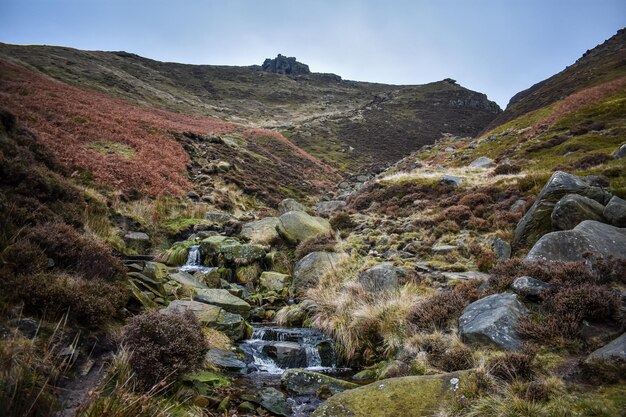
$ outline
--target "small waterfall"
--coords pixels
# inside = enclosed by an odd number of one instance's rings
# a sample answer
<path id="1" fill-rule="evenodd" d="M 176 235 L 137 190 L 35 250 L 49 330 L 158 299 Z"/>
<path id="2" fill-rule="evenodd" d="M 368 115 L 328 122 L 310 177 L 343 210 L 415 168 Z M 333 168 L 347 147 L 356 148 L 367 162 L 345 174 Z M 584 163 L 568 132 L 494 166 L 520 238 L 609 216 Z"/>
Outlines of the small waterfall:
<path id="1" fill-rule="evenodd" d="M 202 265 L 202 258 L 200 250 L 198 245 L 194 245 L 189 247 L 189 251 L 186 263 L 182 266 L 180 268 L 181 271 L 190 272 L 197 272 L 195 271 L 207 272 L 212 268 Z"/>

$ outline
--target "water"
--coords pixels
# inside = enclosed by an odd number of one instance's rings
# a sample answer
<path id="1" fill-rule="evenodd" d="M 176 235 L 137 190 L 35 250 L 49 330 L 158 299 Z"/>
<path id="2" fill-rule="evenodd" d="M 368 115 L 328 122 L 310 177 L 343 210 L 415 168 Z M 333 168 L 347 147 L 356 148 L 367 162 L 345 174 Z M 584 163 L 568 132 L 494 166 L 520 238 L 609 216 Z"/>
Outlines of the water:
<path id="1" fill-rule="evenodd" d="M 185 264 L 179 268 L 181 271 L 188 272 L 194 272 L 198 271 L 203 272 L 208 272 L 214 268 L 210 267 L 207 267 L 202 264 L 202 256 L 198 245 L 194 245 L 189 248 L 189 252 L 187 260 Z"/>

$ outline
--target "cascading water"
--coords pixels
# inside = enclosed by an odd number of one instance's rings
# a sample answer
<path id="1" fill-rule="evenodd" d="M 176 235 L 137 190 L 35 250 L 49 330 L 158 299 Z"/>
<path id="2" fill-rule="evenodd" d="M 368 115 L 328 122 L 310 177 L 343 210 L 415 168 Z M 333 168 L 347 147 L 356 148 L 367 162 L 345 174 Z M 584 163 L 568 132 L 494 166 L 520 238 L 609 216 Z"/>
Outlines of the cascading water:
<path id="1" fill-rule="evenodd" d="M 197 272 L 195 271 L 207 272 L 211 270 L 211 267 L 207 267 L 202 264 L 202 257 L 199 245 L 194 245 L 189 247 L 189 251 L 186 263 L 178 269 L 182 271 L 189 272 Z"/>

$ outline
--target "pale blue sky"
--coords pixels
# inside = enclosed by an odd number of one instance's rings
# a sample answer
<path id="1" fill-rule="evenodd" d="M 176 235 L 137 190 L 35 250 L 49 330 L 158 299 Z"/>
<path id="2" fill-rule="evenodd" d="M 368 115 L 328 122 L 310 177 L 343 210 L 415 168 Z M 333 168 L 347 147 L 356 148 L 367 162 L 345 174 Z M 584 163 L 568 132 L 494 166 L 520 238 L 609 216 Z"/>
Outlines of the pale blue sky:
<path id="1" fill-rule="evenodd" d="M 379 0 L 294 0 L 177 0 L 0 0 L 0 42 L 23 44 L 45 44 L 97 50 L 123 50 L 159 60 L 199 64 L 255 65 L 279 53 L 296 57 L 317 72 L 333 72 L 347 79 L 398 84 L 419 84 L 451 77 L 464 86 L 484 93 L 504 107 L 512 95 L 558 72 L 626 25 L 626 0 Z"/>

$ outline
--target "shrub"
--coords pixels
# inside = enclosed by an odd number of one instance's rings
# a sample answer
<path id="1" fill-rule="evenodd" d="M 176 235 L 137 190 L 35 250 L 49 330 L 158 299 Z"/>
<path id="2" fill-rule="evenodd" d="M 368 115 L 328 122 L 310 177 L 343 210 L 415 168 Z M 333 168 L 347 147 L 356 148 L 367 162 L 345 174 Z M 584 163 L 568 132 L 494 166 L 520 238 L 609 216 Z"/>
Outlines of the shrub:
<path id="1" fill-rule="evenodd" d="M 486 194 L 479 192 L 469 193 L 462 197 L 459 201 L 459 205 L 466 206 L 473 209 L 480 205 L 486 204 L 493 203 L 493 198 Z"/>
<path id="2" fill-rule="evenodd" d="M 570 285 L 563 287 L 546 296 L 545 306 L 548 311 L 558 315 L 572 314 L 580 321 L 584 319 L 595 320 L 611 318 L 619 309 L 621 302 L 620 297 L 614 292 L 607 287 L 589 283 Z"/>
<path id="3" fill-rule="evenodd" d="M 494 170 L 494 175 L 505 175 L 516 174 L 520 173 L 522 169 L 520 165 L 514 164 L 504 163 L 496 166 Z"/>
<path id="4" fill-rule="evenodd" d="M 332 236 L 324 235 L 312 237 L 301 242 L 297 245 L 295 252 L 296 259 L 301 259 L 310 253 L 319 251 L 326 252 L 333 252 L 336 244 L 336 242 Z"/>
<path id="5" fill-rule="evenodd" d="M 431 365 L 445 372 L 452 372 L 472 368 L 474 365 L 472 354 L 472 350 L 466 346 L 461 344 L 457 344 L 450 347 L 442 352 L 435 352 L 429 355 L 429 361 Z"/>
<path id="6" fill-rule="evenodd" d="M 575 161 L 571 164 L 571 168 L 577 170 L 584 170 L 613 160 L 613 156 L 606 154 L 590 154 L 592 155 L 587 155 Z"/>
<path id="7" fill-rule="evenodd" d="M 186 372 L 193 370 L 201 364 L 208 349 L 200 324 L 193 314 L 189 312 L 182 314 L 166 315 L 155 312 L 149 312 L 132 318 L 123 330 L 122 341 L 131 352 L 130 363 L 140 382 L 145 387 L 150 387 L 164 380 L 174 380 Z"/>
<path id="8" fill-rule="evenodd" d="M 441 220 L 450 220 L 456 222 L 459 226 L 463 226 L 472 216 L 472 213 L 469 207 L 462 205 L 456 205 L 448 208 L 443 211 L 440 216 Z"/>
<path id="9" fill-rule="evenodd" d="M 331 226 L 334 230 L 349 230 L 355 228 L 356 224 L 352 219 L 348 213 L 344 212 L 340 212 L 335 214 L 331 217 L 329 221 Z"/>
<path id="10" fill-rule="evenodd" d="M 532 365 L 533 356 L 523 353 L 509 352 L 502 355 L 491 358 L 487 361 L 486 366 L 491 375 L 499 379 L 507 382 L 511 382 L 514 380 L 530 380 L 534 373 Z"/>

